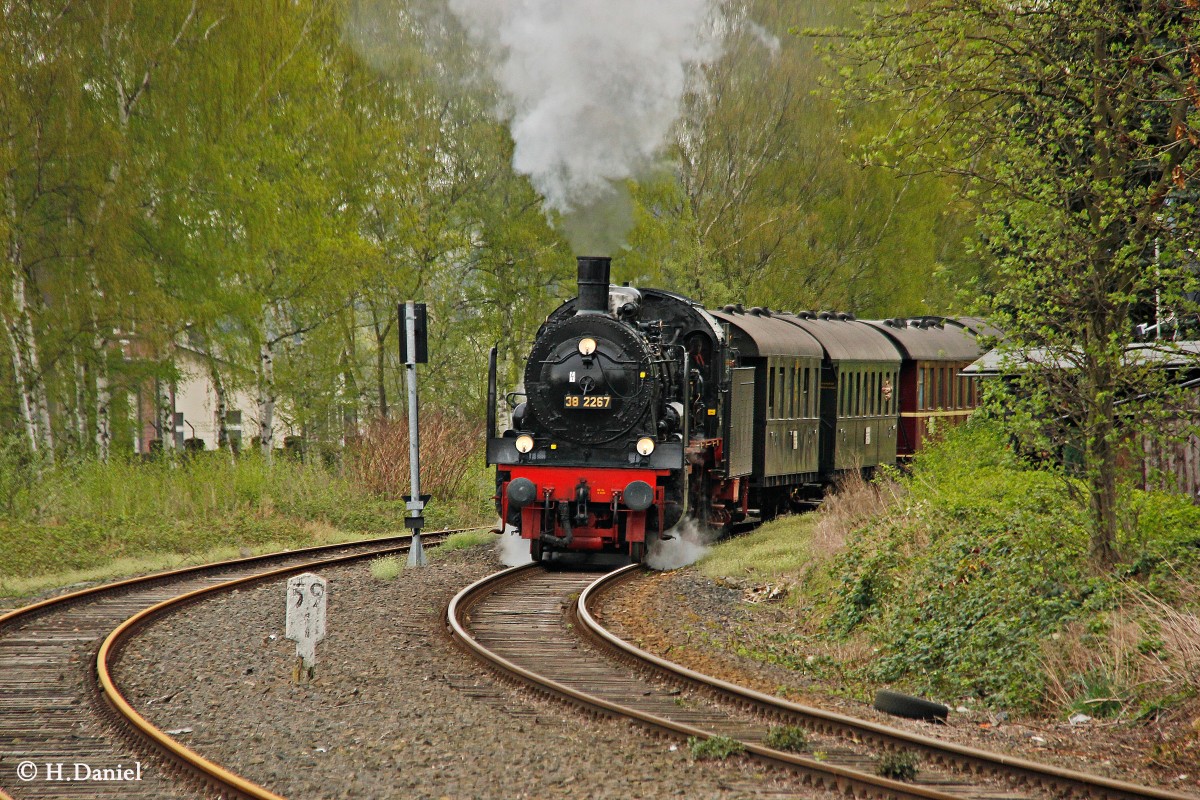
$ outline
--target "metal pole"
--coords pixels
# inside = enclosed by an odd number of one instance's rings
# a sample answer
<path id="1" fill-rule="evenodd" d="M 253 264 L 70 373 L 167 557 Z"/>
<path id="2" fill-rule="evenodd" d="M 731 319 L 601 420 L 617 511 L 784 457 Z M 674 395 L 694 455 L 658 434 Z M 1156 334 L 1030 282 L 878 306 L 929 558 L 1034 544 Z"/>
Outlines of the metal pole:
<path id="1" fill-rule="evenodd" d="M 419 449 L 418 400 L 416 376 L 416 311 L 414 301 L 408 301 L 405 306 L 405 320 L 407 349 L 406 370 L 409 406 L 409 424 L 411 493 L 407 508 L 410 516 L 421 518 L 424 504 L 421 498 L 419 480 Z M 408 567 L 424 567 L 426 563 L 420 536 L 420 527 L 415 525 L 412 529 L 412 539 L 408 563 Z"/>

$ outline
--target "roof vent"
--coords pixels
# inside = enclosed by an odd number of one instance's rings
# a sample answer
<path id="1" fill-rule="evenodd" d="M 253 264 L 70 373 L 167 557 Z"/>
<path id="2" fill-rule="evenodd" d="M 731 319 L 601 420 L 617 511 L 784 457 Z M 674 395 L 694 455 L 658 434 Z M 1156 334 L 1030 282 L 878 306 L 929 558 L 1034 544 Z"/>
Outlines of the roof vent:
<path id="1" fill-rule="evenodd" d="M 756 316 L 764 316 L 765 309 L 762 307 L 756 306 L 749 309 L 749 314 Z"/>
<path id="2" fill-rule="evenodd" d="M 807 310 L 797 312 L 797 316 L 802 319 L 809 320 L 813 320 L 818 318 L 815 312 Z"/>
<path id="3" fill-rule="evenodd" d="M 843 321 L 855 321 L 856 319 L 855 315 L 848 313 L 838 313 L 837 318 Z"/>
<path id="4" fill-rule="evenodd" d="M 831 312 L 826 311 L 822 311 L 817 314 L 817 318 L 821 320 L 831 320 L 835 318 L 835 314 Z"/>

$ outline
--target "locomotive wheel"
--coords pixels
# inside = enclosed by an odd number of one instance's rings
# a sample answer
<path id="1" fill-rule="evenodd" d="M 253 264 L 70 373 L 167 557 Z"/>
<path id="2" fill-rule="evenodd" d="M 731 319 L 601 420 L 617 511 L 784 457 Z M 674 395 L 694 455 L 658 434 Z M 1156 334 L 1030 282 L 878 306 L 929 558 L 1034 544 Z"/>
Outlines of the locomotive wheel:
<path id="1" fill-rule="evenodd" d="M 540 539 L 532 539 L 530 546 L 530 552 L 531 558 L 534 563 L 537 563 L 541 561 L 543 556 L 543 546 Z"/>

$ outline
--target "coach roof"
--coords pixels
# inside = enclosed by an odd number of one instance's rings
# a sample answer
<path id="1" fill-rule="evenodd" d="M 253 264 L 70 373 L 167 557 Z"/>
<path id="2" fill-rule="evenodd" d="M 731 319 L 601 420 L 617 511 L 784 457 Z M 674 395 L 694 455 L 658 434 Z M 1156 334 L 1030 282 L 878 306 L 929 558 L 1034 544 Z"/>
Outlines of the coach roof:
<path id="1" fill-rule="evenodd" d="M 881 331 L 893 341 L 908 359 L 924 361 L 973 361 L 979 357 L 981 350 L 977 343 L 975 334 L 965 326 L 955 320 L 939 317 L 922 317 L 911 319 L 890 319 L 863 322 Z"/>
<path id="2" fill-rule="evenodd" d="M 822 347 L 812 335 L 777 316 L 767 313 L 714 311 L 709 312 L 720 321 L 728 323 L 732 330 L 733 345 L 746 357 L 788 356 L 807 357 L 819 359 L 823 357 Z"/>
<path id="3" fill-rule="evenodd" d="M 799 315 L 781 314 L 776 317 L 809 333 L 821 344 L 831 362 L 850 361 L 891 363 L 896 365 L 902 360 L 900 351 L 883 333 L 871 326 L 857 320 L 847 314 L 826 313 L 816 314 L 806 312 Z"/>

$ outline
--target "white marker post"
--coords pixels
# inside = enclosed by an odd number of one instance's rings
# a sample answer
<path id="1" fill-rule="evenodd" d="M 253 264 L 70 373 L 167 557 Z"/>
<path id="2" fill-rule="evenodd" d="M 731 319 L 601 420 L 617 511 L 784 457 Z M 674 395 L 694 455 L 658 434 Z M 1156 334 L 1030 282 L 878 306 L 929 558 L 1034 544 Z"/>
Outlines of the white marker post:
<path id="1" fill-rule="evenodd" d="M 293 672 L 293 680 L 298 683 L 307 683 L 315 678 L 316 644 L 325 638 L 327 598 L 327 580 L 311 573 L 305 573 L 288 580 L 285 637 L 296 642 L 296 660 Z"/>

